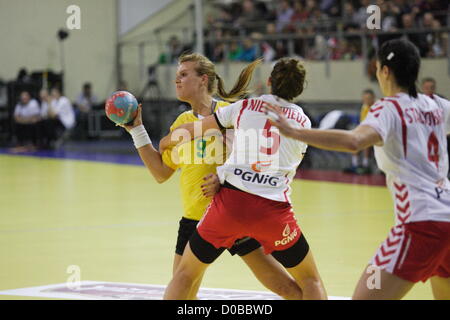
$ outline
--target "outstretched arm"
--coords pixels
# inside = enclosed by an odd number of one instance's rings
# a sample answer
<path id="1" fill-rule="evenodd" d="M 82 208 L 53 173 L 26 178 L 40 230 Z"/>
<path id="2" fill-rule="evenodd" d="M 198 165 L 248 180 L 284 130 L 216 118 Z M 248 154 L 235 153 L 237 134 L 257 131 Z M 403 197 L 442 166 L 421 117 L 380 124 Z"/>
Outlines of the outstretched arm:
<path id="1" fill-rule="evenodd" d="M 140 104 L 138 107 L 138 113 L 132 125 L 128 126 L 122 126 L 132 135 L 135 145 L 140 156 L 143 162 L 152 175 L 158 183 L 162 183 L 171 177 L 174 172 L 174 170 L 166 165 L 163 161 L 161 155 L 153 146 L 143 125 L 142 120 L 142 108 Z"/>
<path id="2" fill-rule="evenodd" d="M 331 129 L 329 130 L 307 129 L 295 128 L 289 124 L 285 116 L 281 110 L 272 106 L 265 106 L 266 110 L 275 113 L 278 117 L 271 117 L 271 122 L 274 126 L 278 127 L 281 133 L 288 137 L 305 142 L 309 145 L 322 149 L 355 153 L 374 145 L 381 145 L 383 142 L 379 133 L 371 127 L 366 125 L 361 125 L 350 131 L 346 130 Z"/>

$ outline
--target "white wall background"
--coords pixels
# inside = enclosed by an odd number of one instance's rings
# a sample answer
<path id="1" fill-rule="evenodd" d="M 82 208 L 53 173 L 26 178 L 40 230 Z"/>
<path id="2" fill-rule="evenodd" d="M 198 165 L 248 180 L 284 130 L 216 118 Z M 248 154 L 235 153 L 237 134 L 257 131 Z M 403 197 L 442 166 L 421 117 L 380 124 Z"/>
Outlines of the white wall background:
<path id="1" fill-rule="evenodd" d="M 174 0 L 118 0 L 119 18 L 119 35 L 124 35 L 152 15 L 156 13 L 161 9 Z"/>
<path id="2" fill-rule="evenodd" d="M 7 80 L 15 79 L 19 69 L 23 67 L 27 68 L 29 72 L 42 70 L 49 68 L 57 72 L 61 70 L 60 61 L 59 45 L 56 35 L 58 29 L 66 27 L 66 21 L 69 16 L 66 12 L 68 5 L 78 5 L 81 9 L 81 30 L 71 30 L 69 38 L 64 41 L 66 70 L 65 81 L 65 93 L 70 99 L 74 99 L 81 89 L 82 85 L 86 80 L 92 82 L 94 91 L 100 98 L 104 98 L 115 89 L 116 81 L 116 66 L 115 62 L 117 35 L 116 0 L 0 0 L 0 41 L 1 45 L 0 56 L 0 78 Z"/>

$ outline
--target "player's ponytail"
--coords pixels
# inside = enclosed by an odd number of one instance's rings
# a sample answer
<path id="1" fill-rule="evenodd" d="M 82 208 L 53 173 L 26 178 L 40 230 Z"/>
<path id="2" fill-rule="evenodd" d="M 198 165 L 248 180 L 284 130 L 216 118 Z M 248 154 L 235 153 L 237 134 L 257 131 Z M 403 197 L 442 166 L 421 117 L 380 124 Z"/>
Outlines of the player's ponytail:
<path id="1" fill-rule="evenodd" d="M 262 59 L 257 59 L 251 63 L 244 69 L 241 72 L 238 79 L 232 89 L 227 93 L 224 88 L 224 84 L 222 78 L 216 73 L 216 78 L 218 82 L 217 86 L 217 90 L 218 96 L 227 101 L 233 102 L 238 100 L 243 97 L 249 93 L 248 87 L 252 79 L 253 73 L 256 68 L 262 61 Z"/>
<path id="2" fill-rule="evenodd" d="M 386 66 L 391 70 L 395 78 L 395 80 L 398 86 L 408 91 L 409 95 L 415 98 L 417 97 L 417 89 L 416 82 L 418 77 L 420 66 L 420 55 L 416 46 L 408 40 L 402 39 L 394 39 L 384 43 L 378 52 L 378 60 L 381 67 Z"/>
<path id="3" fill-rule="evenodd" d="M 233 88 L 228 92 L 226 92 L 222 78 L 216 73 L 214 64 L 206 57 L 197 53 L 183 54 L 178 60 L 180 64 L 184 62 L 196 62 L 197 64 L 195 70 L 199 76 L 206 75 L 208 76 L 208 94 L 214 95 L 216 92 L 219 97 L 227 101 L 233 102 L 238 100 L 248 93 L 248 87 L 251 81 L 254 69 L 262 62 L 262 59 L 255 60 L 246 67 L 241 73 Z"/>

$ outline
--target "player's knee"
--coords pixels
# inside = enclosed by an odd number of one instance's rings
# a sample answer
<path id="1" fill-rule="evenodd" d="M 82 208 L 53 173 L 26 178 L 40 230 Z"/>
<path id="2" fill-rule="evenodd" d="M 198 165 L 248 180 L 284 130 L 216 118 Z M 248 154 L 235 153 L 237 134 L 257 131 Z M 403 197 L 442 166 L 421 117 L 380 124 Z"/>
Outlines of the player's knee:
<path id="1" fill-rule="evenodd" d="M 176 282 L 180 285 L 184 287 L 192 287 L 195 283 L 198 280 L 199 276 L 189 271 L 182 268 L 178 268 L 175 274 L 174 278 Z"/>
<path id="2" fill-rule="evenodd" d="M 293 279 L 287 282 L 279 283 L 273 287 L 273 292 L 285 299 L 290 300 L 301 300 L 302 298 L 302 291 L 297 283 Z"/>
<path id="3" fill-rule="evenodd" d="M 298 280 L 300 288 L 304 291 L 322 291 L 323 287 L 323 286 L 322 282 L 319 276 L 309 276 Z"/>

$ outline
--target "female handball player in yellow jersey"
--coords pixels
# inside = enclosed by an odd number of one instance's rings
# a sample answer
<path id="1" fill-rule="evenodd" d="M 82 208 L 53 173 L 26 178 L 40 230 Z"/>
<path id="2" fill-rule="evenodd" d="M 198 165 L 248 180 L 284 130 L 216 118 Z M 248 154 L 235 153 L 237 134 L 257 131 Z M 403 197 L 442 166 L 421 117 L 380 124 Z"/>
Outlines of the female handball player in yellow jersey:
<path id="1" fill-rule="evenodd" d="M 173 266 L 173 273 L 177 269 L 187 242 L 196 229 L 197 224 L 202 217 L 211 200 L 213 193 L 216 166 L 224 164 L 227 152 L 222 152 L 224 143 L 220 131 L 217 136 L 190 141 L 178 148 L 167 150 L 162 154 L 154 148 L 142 123 L 141 106 L 139 106 L 138 114 L 132 125 L 125 127 L 133 137 L 134 143 L 142 160 L 158 183 L 162 183 L 170 178 L 177 169 L 181 169 L 180 182 L 184 212 L 179 224 L 178 236 Z M 184 112 L 175 120 L 170 129 L 171 131 L 182 124 L 197 121 L 212 114 L 218 109 L 230 103 L 213 99 L 216 92 L 218 96 L 227 101 L 236 101 L 245 94 L 255 68 L 261 61 L 258 60 L 248 65 L 241 73 L 233 89 L 228 93 L 224 90 L 223 81 L 215 71 L 215 66 L 210 60 L 199 54 L 188 54 L 180 57 L 175 81 L 177 98 L 191 105 L 192 110 Z M 254 274 L 263 285 L 275 293 L 286 299 L 302 299 L 302 291 L 295 281 L 271 255 L 265 255 L 260 245 L 256 240 L 247 237 L 237 241 L 229 251 L 232 255 L 237 253 L 251 269 Z M 206 177 L 206 186 L 204 187 Z"/>

